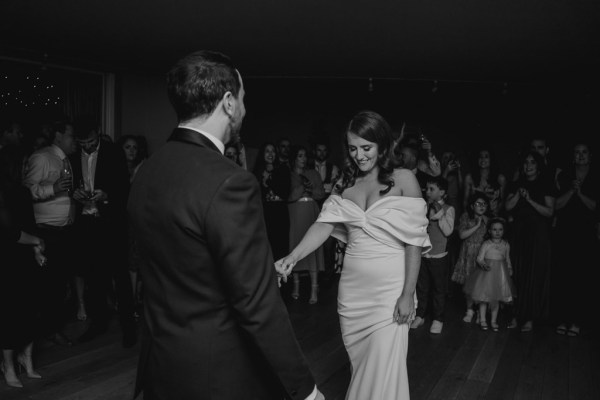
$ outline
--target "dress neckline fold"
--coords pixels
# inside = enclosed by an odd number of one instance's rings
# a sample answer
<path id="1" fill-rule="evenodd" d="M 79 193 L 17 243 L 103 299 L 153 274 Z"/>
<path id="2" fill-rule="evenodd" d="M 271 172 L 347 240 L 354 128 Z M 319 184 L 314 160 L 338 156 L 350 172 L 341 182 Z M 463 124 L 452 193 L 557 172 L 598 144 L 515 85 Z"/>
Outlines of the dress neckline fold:
<path id="1" fill-rule="evenodd" d="M 423 200 L 422 198 L 416 197 L 410 197 L 398 195 L 390 195 L 384 196 L 378 199 L 365 209 L 364 209 L 352 200 L 345 198 L 340 195 L 336 194 L 332 194 L 331 196 L 335 196 L 340 198 L 343 201 L 349 202 L 364 213 L 366 213 L 372 209 L 381 202 L 387 199 L 404 199 L 408 200 L 412 199 L 419 200 Z"/>

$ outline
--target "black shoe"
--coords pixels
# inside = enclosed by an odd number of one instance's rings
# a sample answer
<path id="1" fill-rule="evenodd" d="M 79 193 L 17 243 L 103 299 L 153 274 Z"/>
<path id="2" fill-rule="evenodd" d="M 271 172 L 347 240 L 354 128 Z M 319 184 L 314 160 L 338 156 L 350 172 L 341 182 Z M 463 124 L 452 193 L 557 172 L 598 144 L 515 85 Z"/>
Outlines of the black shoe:
<path id="1" fill-rule="evenodd" d="M 61 345 L 70 346 L 73 344 L 71 340 L 63 333 L 61 332 L 57 332 L 49 337 L 48 340 L 57 345 Z"/>
<path id="2" fill-rule="evenodd" d="M 123 333 L 123 335 L 122 344 L 124 348 L 130 348 L 135 346 L 137 342 L 137 336 L 135 330 L 128 330 Z"/>
<path id="3" fill-rule="evenodd" d="M 107 329 L 106 327 L 98 327 L 93 325 L 88 328 L 88 330 L 81 335 L 78 340 L 79 343 L 85 343 L 90 341 L 102 334 L 106 333 Z"/>

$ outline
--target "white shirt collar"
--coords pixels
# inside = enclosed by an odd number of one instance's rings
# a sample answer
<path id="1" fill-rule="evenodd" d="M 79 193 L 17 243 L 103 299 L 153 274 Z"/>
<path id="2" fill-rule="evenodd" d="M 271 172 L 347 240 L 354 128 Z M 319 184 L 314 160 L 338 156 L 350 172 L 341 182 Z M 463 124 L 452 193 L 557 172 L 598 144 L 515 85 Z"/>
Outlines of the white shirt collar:
<path id="1" fill-rule="evenodd" d="M 182 128 L 192 130 L 197 132 L 201 134 L 211 141 L 219 150 L 223 155 L 224 153 L 225 147 L 224 143 L 214 136 L 209 133 L 190 126 L 183 125 L 179 125 L 178 128 Z"/>
<path id="2" fill-rule="evenodd" d="M 97 146 L 95 150 L 91 153 L 87 153 L 84 151 L 83 150 L 81 151 L 82 157 L 87 158 L 92 158 L 97 157 L 101 143 L 101 141 L 99 141 Z"/>

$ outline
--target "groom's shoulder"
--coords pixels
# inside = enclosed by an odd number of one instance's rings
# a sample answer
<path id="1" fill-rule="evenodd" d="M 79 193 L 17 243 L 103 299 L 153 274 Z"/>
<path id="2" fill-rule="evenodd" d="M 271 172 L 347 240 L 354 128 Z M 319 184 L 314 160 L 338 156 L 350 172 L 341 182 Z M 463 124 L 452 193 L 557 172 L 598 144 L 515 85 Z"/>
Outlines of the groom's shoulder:
<path id="1" fill-rule="evenodd" d="M 258 182 L 255 176 L 250 172 L 236 165 L 228 165 L 220 170 L 222 179 L 224 184 L 228 186 L 241 186 L 254 187 L 258 188 Z"/>

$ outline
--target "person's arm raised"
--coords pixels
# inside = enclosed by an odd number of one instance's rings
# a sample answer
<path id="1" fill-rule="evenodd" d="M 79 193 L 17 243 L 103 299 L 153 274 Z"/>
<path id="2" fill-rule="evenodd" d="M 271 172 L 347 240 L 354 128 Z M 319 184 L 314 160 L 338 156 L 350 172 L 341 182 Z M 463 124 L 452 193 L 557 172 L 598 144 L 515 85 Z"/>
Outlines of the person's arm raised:
<path id="1" fill-rule="evenodd" d="M 326 241 L 333 231 L 334 227 L 332 224 L 318 222 L 314 222 L 311 226 L 298 245 L 294 248 L 290 254 L 276 262 L 275 265 L 277 271 L 282 277 L 285 282 L 287 277 L 297 262 L 301 260 L 309 254 L 313 252 Z"/>

